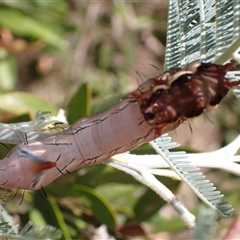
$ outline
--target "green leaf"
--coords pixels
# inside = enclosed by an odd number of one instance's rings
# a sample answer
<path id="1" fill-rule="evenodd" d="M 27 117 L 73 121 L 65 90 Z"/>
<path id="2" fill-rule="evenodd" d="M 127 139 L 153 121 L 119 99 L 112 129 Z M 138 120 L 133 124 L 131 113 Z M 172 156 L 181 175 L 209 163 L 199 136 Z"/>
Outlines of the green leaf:
<path id="1" fill-rule="evenodd" d="M 90 166 L 92 167 L 81 169 L 85 172 L 84 173 L 78 174 L 79 172 L 78 170 L 74 175 L 74 180 L 75 184 L 79 184 L 87 186 L 94 188 L 99 185 L 99 179 L 107 173 L 109 168 L 111 172 L 112 170 L 113 169 L 103 164 L 97 164 L 97 165 Z M 106 169 L 107 167 L 107 171 Z"/>
<path id="2" fill-rule="evenodd" d="M 146 189 L 146 191 L 139 199 L 134 208 L 135 215 L 134 220 L 141 221 L 145 221 L 151 216 L 157 212 L 162 206 L 166 204 L 166 202 L 157 195 L 154 191 L 150 189 Z"/>
<path id="3" fill-rule="evenodd" d="M 16 84 L 17 78 L 16 69 L 16 65 L 14 57 L 9 55 L 8 54 L 4 49 L 0 49 L 0 91 L 9 91 L 14 89 Z"/>
<path id="4" fill-rule="evenodd" d="M 140 197 L 134 208 L 136 215 L 134 219 L 134 220 L 141 221 L 146 221 L 154 215 L 162 206 L 166 204 L 166 201 L 165 201 L 151 189 L 147 189 L 145 193 Z M 164 177 L 158 176 L 155 177 L 163 184 L 168 187 L 171 187 L 171 190 L 173 193 L 177 191 L 180 181 L 176 181 L 172 179 Z"/>
<path id="5" fill-rule="evenodd" d="M 43 202 L 41 201 L 40 203 L 39 199 L 41 199 L 42 195 L 42 191 L 40 190 L 35 192 L 34 199 L 36 209 L 38 209 L 42 214 L 42 215 L 46 217 L 46 221 L 47 223 L 60 229 L 62 229 L 61 230 L 63 234 L 63 239 L 67 239 L 65 240 L 71 239 L 71 237 L 66 224 L 63 217 L 62 213 L 54 199 L 54 198 L 48 195 L 48 198 Z"/>
<path id="6" fill-rule="evenodd" d="M 62 36 L 63 32 L 59 31 L 59 27 L 53 28 L 52 24 L 47 25 L 46 22 L 35 19 L 25 14 L 20 11 L 14 9 L 4 8 L 0 8 L 0 25 L 1 25 L 8 28 L 16 34 L 16 35 L 28 37 L 32 37 L 38 39 L 40 39 L 53 46 L 61 50 L 63 50 L 67 47 L 67 43 L 62 38 Z"/>
<path id="7" fill-rule="evenodd" d="M 21 114 L 23 115 L 18 115 L 9 119 L 6 119 L 8 120 L 2 122 L 6 123 L 15 123 L 24 122 L 31 121 L 31 117 L 30 119 L 29 114 Z"/>
<path id="8" fill-rule="evenodd" d="M 9 92 L 11 93 L 7 93 L 0 95 L 0 100 L 1 104 L 0 107 L 0 111 L 8 112 L 13 114 L 18 115 L 29 113 L 32 119 L 35 117 L 36 113 L 37 112 L 41 110 L 44 111 L 50 111 L 53 115 L 57 115 L 58 110 L 57 108 L 51 105 L 44 100 L 32 94 L 23 92 Z"/>
<path id="9" fill-rule="evenodd" d="M 101 185 L 94 189 L 96 189 L 98 193 L 100 193 L 118 210 L 122 211 L 127 212 L 127 215 L 131 217 L 135 215 L 133 208 L 136 203 L 139 199 L 135 197 L 145 190 L 145 188 L 146 187 L 132 184 L 125 184 L 107 183 L 109 184 Z M 120 219 L 123 219 L 123 215 L 122 218 Z M 108 190 L 111 189 L 111 191 Z"/>
<path id="10" fill-rule="evenodd" d="M 125 172 L 117 170 L 118 169 L 112 169 L 112 170 L 100 175 L 97 179 L 98 181 L 98 186 L 99 184 L 110 183 L 114 183 L 127 184 L 142 185 L 142 184 L 137 181 L 130 175 L 125 173 Z"/>
<path id="11" fill-rule="evenodd" d="M 40 10 L 36 13 L 35 11 L 35 15 L 40 13 L 43 11 L 50 14 L 50 15 L 54 13 L 63 13 L 67 12 L 68 8 L 67 9 L 68 5 L 64 0 L 58 0 L 58 4 L 52 1 L 32 0 L 28 0 L 24 1 L 24 3 L 21 1 L 13 1 L 3 0 L 1 1 L 1 5 L 16 9 L 24 10 L 30 13 L 37 9 Z"/>
<path id="12" fill-rule="evenodd" d="M 86 83 L 85 83 L 81 85 L 73 96 L 69 103 L 67 108 L 68 110 L 67 119 L 70 124 L 74 123 L 77 120 L 82 117 L 86 116 L 90 114 L 91 94 L 91 90 L 90 86 Z"/>
<path id="13" fill-rule="evenodd" d="M 122 95 L 124 94 L 114 94 L 113 96 L 108 98 L 104 100 L 99 103 L 97 103 L 92 106 L 91 113 L 94 114 L 102 112 L 107 110 L 115 104 L 118 104 L 122 98 L 123 99 L 126 95 L 127 94 Z"/>
<path id="14" fill-rule="evenodd" d="M 46 221 L 43 216 L 41 212 L 35 208 L 31 210 L 29 214 L 29 218 L 33 223 L 34 224 L 38 226 L 46 226 L 47 222 L 46 224 Z"/>
<path id="15" fill-rule="evenodd" d="M 186 229 L 186 225 L 185 224 L 178 215 L 177 215 L 173 217 L 164 217 L 160 215 L 158 211 L 156 211 L 154 215 L 150 218 L 149 218 L 147 222 L 151 225 L 152 233 L 167 232 L 172 233 L 170 232 L 174 232 L 175 233 L 184 229 Z"/>
<path id="16" fill-rule="evenodd" d="M 102 196 L 93 189 L 85 186 L 73 184 L 69 185 L 65 185 L 61 185 L 61 190 L 58 188 L 49 186 L 46 191 L 49 192 L 54 196 L 59 197 L 74 197 L 85 196 L 90 203 L 91 205 L 90 209 L 98 221 L 104 224 L 106 224 L 109 229 L 114 230 L 116 226 L 116 213 L 111 204 L 107 199 Z"/>

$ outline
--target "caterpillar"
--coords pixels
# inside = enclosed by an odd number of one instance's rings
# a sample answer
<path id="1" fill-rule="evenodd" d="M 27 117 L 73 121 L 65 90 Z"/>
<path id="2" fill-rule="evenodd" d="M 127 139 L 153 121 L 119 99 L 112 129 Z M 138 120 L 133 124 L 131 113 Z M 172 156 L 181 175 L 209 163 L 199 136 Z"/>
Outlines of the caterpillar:
<path id="1" fill-rule="evenodd" d="M 128 151 L 152 140 L 164 133 L 168 132 L 176 128 L 187 119 L 201 115 L 203 112 L 210 111 L 219 104 L 231 88 L 240 84 L 240 81 L 232 81 L 225 76 L 227 71 L 237 64 L 233 59 L 225 65 L 218 65 L 211 63 L 194 62 L 189 64 L 184 68 L 173 68 L 163 73 L 159 76 L 151 78 L 142 83 L 136 90 L 113 107 L 103 113 L 80 119 L 65 130 L 44 139 L 38 140 L 31 140 L 16 146 L 4 159 L 0 161 L 0 187 L 5 189 L 14 188 L 30 189 L 35 190 L 47 186 L 57 178 L 64 174 L 69 173 L 77 169 L 102 162 L 114 155 Z"/>

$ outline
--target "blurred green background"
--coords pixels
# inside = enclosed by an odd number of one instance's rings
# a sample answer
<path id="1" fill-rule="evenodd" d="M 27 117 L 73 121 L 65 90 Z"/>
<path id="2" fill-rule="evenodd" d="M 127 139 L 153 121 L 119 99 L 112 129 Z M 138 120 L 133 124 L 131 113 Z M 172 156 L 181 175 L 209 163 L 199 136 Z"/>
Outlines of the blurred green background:
<path id="1" fill-rule="evenodd" d="M 79 1 L 73 0 L 43 1 L 39 0 L 13 1 L 1 0 L 0 8 L 0 122 L 32 119 L 38 110 L 49 110 L 55 115 L 60 107 L 65 109 L 70 123 L 85 115 L 103 111 L 135 88 L 144 80 L 158 74 L 163 70 L 167 27 L 167 15 L 168 1 Z M 50 224 L 63 230 L 63 239 L 90 239 L 103 224 L 107 227 L 106 231 L 117 239 L 168 239 L 187 238 L 191 233 L 173 210 L 153 192 L 124 173 L 103 165 L 98 165 L 80 170 L 67 176 L 63 176 L 45 189 L 48 198 L 45 197 L 42 191 L 26 191 L 21 205 L 19 205 L 23 192 L 19 191 L 14 199 L 5 204 L 8 212 L 15 215 L 22 227 L 30 220 L 39 225 Z M 238 131 L 239 121 L 237 117 L 240 108 L 231 101 L 223 102 L 221 109 L 210 115 L 211 121 L 202 118 L 191 124 L 193 129 L 193 134 L 186 123 L 179 131 L 173 133 L 173 137 L 180 143 L 185 143 L 184 148 L 191 152 L 216 149 L 231 141 Z M 229 201 L 237 208 L 239 193 L 227 184 L 223 184 L 223 179 L 228 179 L 227 183 L 237 181 L 237 177 L 218 171 L 212 171 L 208 173 L 212 181 L 226 194 Z M 161 181 L 174 192 L 178 192 L 185 204 L 196 214 L 199 202 L 193 194 L 182 184 L 169 178 L 160 177 Z M 219 226 L 228 225 L 232 222 L 219 220 Z M 144 153 L 150 149 L 146 147 L 135 152 Z M 227 118 L 223 116 L 223 111 L 227 111 Z M 217 177 L 221 174 L 221 180 Z M 157 66 L 158 70 L 151 65 Z"/>

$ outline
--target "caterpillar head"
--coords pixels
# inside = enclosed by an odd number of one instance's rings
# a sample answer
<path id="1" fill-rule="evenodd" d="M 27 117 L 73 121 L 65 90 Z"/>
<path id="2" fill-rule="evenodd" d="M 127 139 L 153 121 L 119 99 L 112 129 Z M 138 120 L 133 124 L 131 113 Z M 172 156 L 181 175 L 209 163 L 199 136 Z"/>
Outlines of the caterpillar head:
<path id="1" fill-rule="evenodd" d="M 180 69 L 172 75 L 168 76 L 167 81 L 164 85 L 155 82 L 155 88 L 153 88 L 144 93 L 148 98 L 139 99 L 140 109 L 145 119 L 148 123 L 156 128 L 164 128 L 168 123 L 175 128 L 177 123 L 179 124 L 188 118 L 194 117 L 199 115 L 206 111 L 210 111 L 213 107 L 217 106 L 226 95 L 231 88 L 240 84 L 240 81 L 232 81 L 225 76 L 227 71 L 237 64 L 233 61 L 224 65 L 219 65 L 208 63 L 195 62 L 188 65 L 183 69 Z M 165 73 L 156 79 L 162 80 L 161 76 L 165 76 L 167 74 Z"/>

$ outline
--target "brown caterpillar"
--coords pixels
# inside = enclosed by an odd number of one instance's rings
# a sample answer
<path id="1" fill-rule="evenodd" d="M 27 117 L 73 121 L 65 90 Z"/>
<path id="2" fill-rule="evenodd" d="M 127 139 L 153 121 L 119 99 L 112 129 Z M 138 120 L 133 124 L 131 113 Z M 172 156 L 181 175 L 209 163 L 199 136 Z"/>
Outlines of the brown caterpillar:
<path id="1" fill-rule="evenodd" d="M 14 188 L 33 189 L 35 190 L 46 186 L 62 175 L 73 171 L 79 168 L 100 163 L 114 155 L 128 151 L 152 140 L 164 133 L 168 132 L 176 128 L 185 120 L 199 115 L 206 111 L 210 111 L 214 107 L 222 100 L 231 88 L 240 84 L 240 81 L 232 81 L 225 77 L 227 71 L 237 63 L 233 61 L 224 65 L 219 65 L 208 63 L 195 62 L 188 65 L 183 69 L 177 68 L 170 69 L 159 76 L 147 80 L 135 91 L 116 105 L 104 113 L 80 119 L 64 131 L 55 134 L 45 139 L 37 141 L 31 141 L 17 145 L 0 163 L 0 188 Z"/>

